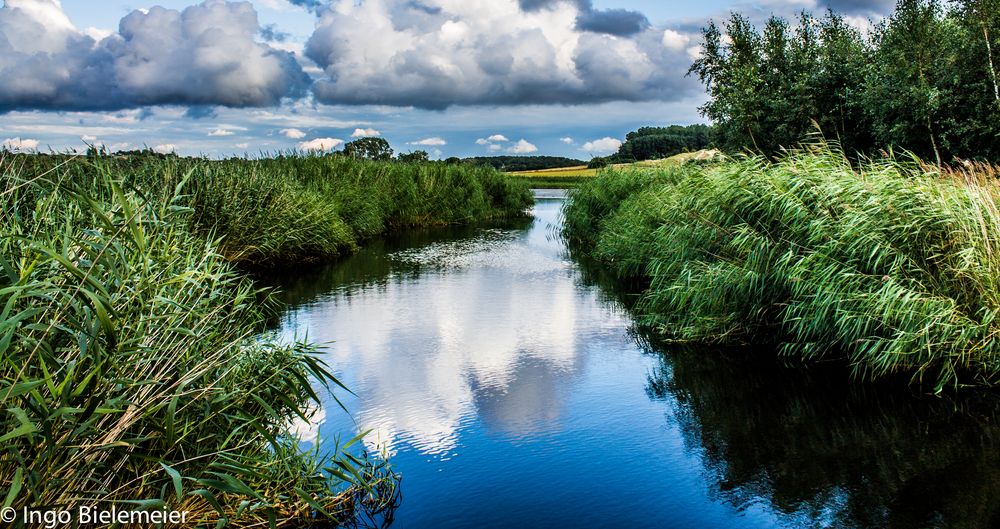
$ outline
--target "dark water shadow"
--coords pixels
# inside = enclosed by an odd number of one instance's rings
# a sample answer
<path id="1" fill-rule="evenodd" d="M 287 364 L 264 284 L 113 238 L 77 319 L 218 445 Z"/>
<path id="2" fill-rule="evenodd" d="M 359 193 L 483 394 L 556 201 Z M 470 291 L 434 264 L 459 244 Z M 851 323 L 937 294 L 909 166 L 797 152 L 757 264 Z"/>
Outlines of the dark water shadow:
<path id="1" fill-rule="evenodd" d="M 634 338 L 659 364 L 648 376 L 646 390 L 651 399 L 670 402 L 667 420 L 682 429 L 686 450 L 700 452 L 706 476 L 718 498 L 738 507 L 762 501 L 776 510 L 813 527 L 873 528 L 975 528 L 1000 527 L 1000 394 L 992 391 L 970 391 L 946 397 L 927 396 L 900 379 L 871 383 L 851 381 L 848 368 L 842 364 L 796 365 L 770 349 L 740 348 L 724 350 L 664 343 L 651 329 L 633 327 Z M 643 284 L 623 284 L 594 262 L 573 251 L 585 283 L 599 286 L 611 301 L 633 310 Z"/>

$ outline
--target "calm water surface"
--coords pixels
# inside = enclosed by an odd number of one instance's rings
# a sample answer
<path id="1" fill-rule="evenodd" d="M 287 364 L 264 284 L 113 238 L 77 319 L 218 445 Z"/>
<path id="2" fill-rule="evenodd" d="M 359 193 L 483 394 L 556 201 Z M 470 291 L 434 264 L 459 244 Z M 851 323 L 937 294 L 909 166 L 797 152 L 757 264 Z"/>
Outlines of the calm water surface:
<path id="1" fill-rule="evenodd" d="M 573 261 L 558 236 L 562 198 L 539 198 L 534 220 L 500 227 L 435 230 L 377 242 L 343 263 L 279 279 L 290 307 L 279 324 L 282 335 L 330 343 L 326 360 L 357 397 L 340 394 L 353 419 L 329 402 L 303 433 L 328 447 L 334 438 L 370 429 L 367 447 L 387 449 L 395 470 L 402 474 L 402 500 L 393 528 L 646 527 L 683 528 L 846 527 L 988 527 L 1000 524 L 1000 408 L 994 395 L 981 395 L 957 401 L 913 396 L 907 389 L 843 384 L 844 374 L 782 367 L 766 353 L 696 351 L 648 345 L 619 298 Z"/>

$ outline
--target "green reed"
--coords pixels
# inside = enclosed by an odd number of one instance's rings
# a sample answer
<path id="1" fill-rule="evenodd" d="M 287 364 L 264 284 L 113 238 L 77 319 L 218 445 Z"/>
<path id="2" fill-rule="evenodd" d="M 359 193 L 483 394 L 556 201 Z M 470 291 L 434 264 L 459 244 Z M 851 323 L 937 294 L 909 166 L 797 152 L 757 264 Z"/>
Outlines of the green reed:
<path id="1" fill-rule="evenodd" d="M 1000 377 L 1000 222 L 998 175 L 993 167 L 970 165 L 944 170 L 912 160 L 868 160 L 855 167 L 840 153 L 822 145 L 787 154 L 775 163 L 759 157 L 745 157 L 703 168 L 684 166 L 653 173 L 609 172 L 578 189 L 566 208 L 566 233 L 577 247 L 608 264 L 620 277 L 645 278 L 649 284 L 637 308 L 646 323 L 676 341 L 730 344 L 777 342 L 784 354 L 813 361 L 832 359 L 848 361 L 857 377 L 868 380 L 903 372 L 937 390 L 965 384 L 995 385 Z"/>
<path id="2" fill-rule="evenodd" d="M 4 506 L 71 509 L 95 503 L 189 511 L 194 523 L 279 526 L 332 525 L 392 511 L 398 479 L 379 457 L 359 457 L 356 438 L 325 454 L 304 450 L 289 426 L 294 418 L 305 420 L 327 391 L 345 391 L 309 343 L 281 344 L 260 337 L 272 301 L 233 266 L 265 267 L 337 257 L 368 237 L 402 227 L 522 215 L 532 199 L 524 188 L 511 185 L 496 171 L 427 165 L 380 164 L 334 157 L 280 157 L 276 159 L 214 161 L 151 156 L 91 157 L 19 155 L 0 154 L 0 429 L 0 485 Z"/>

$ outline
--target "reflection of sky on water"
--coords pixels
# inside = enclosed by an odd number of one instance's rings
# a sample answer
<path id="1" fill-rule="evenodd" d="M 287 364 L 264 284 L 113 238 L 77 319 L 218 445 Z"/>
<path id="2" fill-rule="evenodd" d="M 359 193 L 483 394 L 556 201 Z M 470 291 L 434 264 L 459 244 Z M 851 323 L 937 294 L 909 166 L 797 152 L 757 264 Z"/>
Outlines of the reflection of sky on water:
<path id="1" fill-rule="evenodd" d="M 664 407 L 647 396 L 644 383 L 657 362 L 643 352 L 628 332 L 630 321 L 617 305 L 608 302 L 595 287 L 584 285 L 557 235 L 562 199 L 539 199 L 533 224 L 519 228 L 485 229 L 418 238 L 419 243 L 373 245 L 335 267 L 288 280 L 291 308 L 283 317 L 282 332 L 329 345 L 326 359 L 335 373 L 357 396 L 339 393 L 353 420 L 326 402 L 326 414 L 311 425 L 326 447 L 335 435 L 345 439 L 370 428 L 365 446 L 387 450 L 394 469 L 403 474 L 403 503 L 393 527 L 632 527 L 660 521 L 676 527 L 720 527 L 737 518 L 751 527 L 773 527 L 766 508 L 751 505 L 739 510 L 710 497 L 698 451 L 686 450 L 675 425 L 664 425 Z"/>
<path id="2" fill-rule="evenodd" d="M 533 230 L 524 231 L 489 229 L 476 238 L 441 242 L 392 254 L 389 258 L 422 270 L 418 277 L 340 289 L 288 316 L 286 331 L 307 332 L 310 340 L 321 343 L 330 342 L 328 361 L 335 369 L 349 371 L 350 386 L 358 395 L 358 410 L 352 410 L 361 429 L 373 429 L 370 441 L 381 440 L 392 453 L 402 441 L 425 453 L 444 455 L 455 448 L 463 422 L 477 416 L 490 431 L 516 437 L 542 432 L 557 425 L 564 397 L 561 387 L 574 377 L 581 366 L 579 342 L 590 333 L 607 327 L 622 328 L 625 320 L 600 305 L 594 295 L 582 296 L 575 284 L 575 271 L 550 227 L 558 213 L 558 202 L 540 210 Z"/>
<path id="3" fill-rule="evenodd" d="M 667 355 L 637 344 L 628 316 L 584 281 L 553 234 L 561 201 L 541 200 L 531 227 L 423 232 L 371 244 L 357 256 L 318 271 L 297 273 L 283 282 L 291 307 L 282 321 L 283 333 L 331 343 L 325 356 L 332 369 L 357 396 L 337 392 L 354 419 L 328 401 L 308 422 L 297 422 L 295 431 L 332 449 L 331 437 L 349 438 L 368 428 L 367 448 L 389 447 L 393 469 L 402 473 L 403 502 L 393 528 L 628 527 L 725 528 L 819 527 L 1000 527 L 1000 431 L 1000 398 L 963 403 L 961 414 L 946 401 L 913 399 L 908 393 L 847 383 L 846 374 L 787 369 L 766 360 L 771 353 L 750 348 L 732 353 L 669 346 Z"/>

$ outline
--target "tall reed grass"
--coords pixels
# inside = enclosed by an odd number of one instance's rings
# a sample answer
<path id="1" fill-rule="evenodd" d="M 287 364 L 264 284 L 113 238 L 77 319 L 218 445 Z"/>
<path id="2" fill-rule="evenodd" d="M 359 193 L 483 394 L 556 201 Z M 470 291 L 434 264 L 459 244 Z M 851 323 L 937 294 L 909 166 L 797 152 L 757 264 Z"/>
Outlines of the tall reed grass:
<path id="1" fill-rule="evenodd" d="M 649 281 L 638 307 L 644 322 L 677 341 L 731 344 L 777 342 L 785 355 L 812 361 L 847 360 L 858 378 L 870 380 L 903 372 L 938 391 L 961 385 L 995 385 L 1000 377 L 1000 191 L 993 168 L 971 165 L 945 171 L 913 160 L 867 160 L 856 168 L 838 151 L 821 145 L 790 153 L 775 163 L 760 157 L 746 157 L 703 168 L 683 166 L 654 173 L 609 172 L 577 189 L 566 208 L 566 233 L 578 249 L 603 261 L 620 277 L 642 277 Z"/>
<path id="2" fill-rule="evenodd" d="M 92 195 L 106 192 L 98 184 L 102 172 L 120 177 L 124 187 L 140 190 L 145 197 L 160 197 L 175 191 L 183 197 L 181 204 L 194 210 L 189 219 L 191 230 L 216 240 L 216 247 L 227 259 L 248 268 L 268 268 L 305 262 L 329 260 L 355 250 L 360 242 L 383 233 L 408 227 L 466 223 L 523 216 L 533 200 L 527 187 L 490 168 L 436 163 L 399 163 L 366 161 L 344 156 L 282 155 L 273 158 L 216 160 L 147 154 L 74 156 L 57 155 L 5 155 L 4 170 L 16 170 L 23 175 L 37 175 L 56 170 Z"/>
<path id="3" fill-rule="evenodd" d="M 293 418 L 307 419 L 322 391 L 343 389 L 308 343 L 278 344 L 260 336 L 272 297 L 264 296 L 233 264 L 257 267 L 331 258 L 384 231 L 414 225 L 465 222 L 524 213 L 531 195 L 492 170 L 425 165 L 389 165 L 326 157 L 285 157 L 272 160 L 212 161 L 149 156 L 89 157 L 6 155 L 0 155 L 0 411 L 0 488 L 4 507 L 70 510 L 85 505 L 189 511 L 188 525 L 328 526 L 390 514 L 395 504 L 397 477 L 381 459 L 358 457 L 353 439 L 327 454 L 305 451 L 288 427 Z"/>

